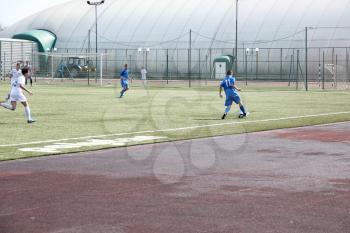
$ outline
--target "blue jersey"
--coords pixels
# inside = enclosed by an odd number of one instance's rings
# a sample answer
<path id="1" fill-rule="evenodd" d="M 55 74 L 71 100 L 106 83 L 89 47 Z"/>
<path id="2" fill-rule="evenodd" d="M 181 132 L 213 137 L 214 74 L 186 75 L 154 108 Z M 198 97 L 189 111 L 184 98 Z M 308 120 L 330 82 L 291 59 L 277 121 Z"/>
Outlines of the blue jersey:
<path id="1" fill-rule="evenodd" d="M 233 76 L 226 76 L 224 80 L 222 81 L 220 85 L 224 90 L 227 97 L 235 93 L 236 93 L 236 89 L 234 87 L 235 81 L 235 77 Z"/>
<path id="2" fill-rule="evenodd" d="M 123 69 L 120 74 L 121 77 L 126 80 L 129 78 L 129 74 L 128 69 Z"/>
<path id="3" fill-rule="evenodd" d="M 240 101 L 240 97 L 237 92 L 237 91 L 234 87 L 235 81 L 235 77 L 233 76 L 226 76 L 224 80 L 221 82 L 220 86 L 224 89 L 226 97 L 225 106 L 231 106 L 234 101 L 237 104 L 239 104 L 241 100 Z"/>

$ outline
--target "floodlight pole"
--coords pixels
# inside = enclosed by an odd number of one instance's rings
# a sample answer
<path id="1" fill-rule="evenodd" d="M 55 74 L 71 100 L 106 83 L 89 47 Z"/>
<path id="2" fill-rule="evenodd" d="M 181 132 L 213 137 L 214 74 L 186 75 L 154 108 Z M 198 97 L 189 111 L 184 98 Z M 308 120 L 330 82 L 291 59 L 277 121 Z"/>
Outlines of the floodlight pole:
<path id="1" fill-rule="evenodd" d="M 238 47 L 237 49 L 238 43 L 238 0 L 236 0 L 236 25 L 235 40 L 235 72 L 237 75 L 237 63 Z"/>
<path id="2" fill-rule="evenodd" d="M 98 51 L 98 26 L 97 19 L 98 21 L 97 14 L 97 6 L 102 5 L 104 2 L 104 0 L 103 0 L 99 2 L 95 2 L 87 1 L 88 6 L 89 5 L 91 5 L 95 6 L 95 36 L 96 58 L 95 64 L 96 68 L 95 77 L 95 81 L 97 84 L 97 67 L 98 59 L 97 55 Z"/>

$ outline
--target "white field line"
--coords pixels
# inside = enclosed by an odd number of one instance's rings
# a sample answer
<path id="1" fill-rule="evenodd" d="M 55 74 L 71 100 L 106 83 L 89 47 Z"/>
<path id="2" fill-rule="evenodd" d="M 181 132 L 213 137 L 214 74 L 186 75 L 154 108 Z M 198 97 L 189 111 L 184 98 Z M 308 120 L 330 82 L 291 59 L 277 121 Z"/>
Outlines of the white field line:
<path id="1" fill-rule="evenodd" d="M 52 140 L 38 141 L 22 143 L 14 144 L 10 144 L 0 145 L 0 147 L 9 147 L 29 145 L 37 144 L 52 143 L 74 140 L 88 139 L 101 138 L 116 136 L 122 136 L 140 134 L 155 133 L 164 132 L 183 131 L 187 130 L 203 128 L 220 126 L 245 124 L 254 123 L 268 122 L 285 120 L 289 120 L 306 118 L 324 116 L 328 116 L 346 114 L 350 114 L 350 110 L 346 112 L 341 112 L 329 113 L 309 115 L 278 118 L 259 120 L 244 121 L 236 122 L 230 122 L 213 124 L 194 126 L 178 128 L 158 130 L 154 130 L 134 132 L 125 133 L 111 134 L 91 136 L 78 137 L 74 138 L 69 138 Z"/>

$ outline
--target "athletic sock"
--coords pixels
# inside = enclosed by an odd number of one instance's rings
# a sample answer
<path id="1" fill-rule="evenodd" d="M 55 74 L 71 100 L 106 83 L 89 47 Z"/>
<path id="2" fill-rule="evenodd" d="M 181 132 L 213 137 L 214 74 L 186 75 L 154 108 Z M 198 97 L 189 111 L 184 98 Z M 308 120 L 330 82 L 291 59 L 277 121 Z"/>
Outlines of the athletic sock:
<path id="1" fill-rule="evenodd" d="M 13 110 L 13 109 L 12 105 L 8 102 L 4 102 L 6 103 L 0 103 L 0 107 L 1 106 L 9 110 Z"/>
<path id="2" fill-rule="evenodd" d="M 25 114 L 28 121 L 31 121 L 32 120 L 31 115 L 30 109 L 28 105 L 26 108 L 25 106 Z"/>
<path id="3" fill-rule="evenodd" d="M 243 105 L 242 106 L 241 104 L 240 109 L 243 113 L 245 116 L 246 113 L 245 109 Z"/>
<path id="4" fill-rule="evenodd" d="M 231 108 L 230 106 L 226 106 L 225 110 L 225 114 L 228 114 Z"/>

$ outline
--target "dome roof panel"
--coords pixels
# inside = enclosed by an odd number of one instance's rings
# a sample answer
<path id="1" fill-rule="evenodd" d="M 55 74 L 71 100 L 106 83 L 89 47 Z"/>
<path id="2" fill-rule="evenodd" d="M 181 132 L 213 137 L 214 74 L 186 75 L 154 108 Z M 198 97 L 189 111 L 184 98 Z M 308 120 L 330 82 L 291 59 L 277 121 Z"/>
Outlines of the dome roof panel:
<path id="1" fill-rule="evenodd" d="M 108 0 L 103 5 L 98 7 L 98 30 L 100 42 L 109 47 L 119 47 L 158 46 L 162 47 L 165 41 L 174 41 L 166 46 L 188 48 L 188 30 L 193 29 L 193 46 L 208 47 L 217 45 L 231 47 L 235 37 L 235 0 L 221 0 L 217 1 L 207 0 L 146 0 Z M 239 45 L 265 41 L 273 41 L 266 44 L 260 44 L 260 46 L 277 46 L 288 47 L 300 44 L 303 39 L 304 35 L 298 34 L 288 40 L 274 41 L 303 30 L 307 26 L 326 26 L 330 27 L 339 26 L 350 27 L 350 15 L 348 14 L 350 6 L 350 0 L 239 0 Z M 58 35 L 57 46 L 68 48 L 85 46 L 89 29 L 94 33 L 94 7 L 87 5 L 85 1 L 72 1 L 50 8 L 29 17 L 15 24 L 0 35 L 12 35 L 33 29 L 46 29 Z M 318 45 L 330 45 L 326 40 L 332 40 L 333 45 L 344 45 L 344 41 L 350 37 L 350 33 L 334 29 L 335 30 L 315 31 L 310 32 L 310 39 L 314 41 L 319 40 Z M 214 44 L 215 40 L 228 42 Z"/>

